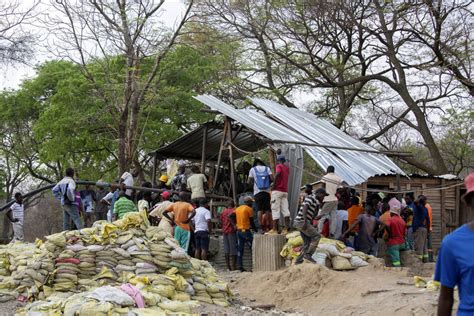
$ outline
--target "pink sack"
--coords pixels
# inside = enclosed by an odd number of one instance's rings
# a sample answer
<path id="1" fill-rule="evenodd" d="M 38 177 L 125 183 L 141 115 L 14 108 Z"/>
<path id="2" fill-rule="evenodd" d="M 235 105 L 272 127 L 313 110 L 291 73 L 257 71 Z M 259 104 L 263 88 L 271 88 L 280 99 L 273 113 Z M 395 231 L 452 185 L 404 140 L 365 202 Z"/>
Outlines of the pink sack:
<path id="1" fill-rule="evenodd" d="M 131 297 L 135 302 L 137 307 L 139 308 L 143 308 L 145 307 L 145 303 L 143 297 L 138 289 L 134 286 L 128 283 L 127 284 L 123 284 L 120 288 L 120 289 Z"/>

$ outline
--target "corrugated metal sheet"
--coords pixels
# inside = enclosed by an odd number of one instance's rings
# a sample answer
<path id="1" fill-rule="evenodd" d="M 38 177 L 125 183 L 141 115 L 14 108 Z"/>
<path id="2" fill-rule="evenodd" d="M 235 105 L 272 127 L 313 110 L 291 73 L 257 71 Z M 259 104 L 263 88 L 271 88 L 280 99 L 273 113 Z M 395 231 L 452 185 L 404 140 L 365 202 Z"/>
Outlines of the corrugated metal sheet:
<path id="1" fill-rule="evenodd" d="M 195 98 L 209 107 L 227 116 L 263 136 L 276 143 L 289 143 L 312 144 L 312 142 L 304 136 L 289 129 L 275 121 L 267 117 L 262 113 L 252 110 L 247 109 L 239 110 L 210 95 L 200 95 Z"/>
<path id="2" fill-rule="evenodd" d="M 286 239 L 284 235 L 254 235 L 253 244 L 252 254 L 253 264 L 253 271 L 275 271 L 285 267 L 285 260 L 280 255 L 281 250 L 286 243 Z"/>
<path id="3" fill-rule="evenodd" d="M 209 122 L 202 125 L 198 128 L 155 151 L 159 157 L 168 158 L 175 158 L 201 161 L 203 138 L 205 129 L 207 128 L 206 161 L 213 161 L 217 160 L 220 145 L 223 135 L 223 123 Z M 246 151 L 255 152 L 267 146 L 265 142 L 244 128 L 239 131 L 239 126 L 235 126 L 233 130 L 234 139 L 233 141 L 236 146 Z M 234 151 L 235 159 L 245 155 L 238 151 Z M 227 161 L 228 155 L 228 151 L 223 151 L 223 159 Z"/>
<path id="4" fill-rule="evenodd" d="M 356 150 L 367 150 L 374 151 L 375 149 L 368 145 L 348 135 L 330 123 L 317 117 L 313 114 L 293 108 L 288 108 L 270 100 L 255 98 L 250 100 L 258 107 L 262 109 L 270 116 L 274 118 L 284 125 L 314 141 L 319 145 L 345 147 L 352 148 Z M 389 158 L 382 154 L 344 149 L 305 146 L 305 151 L 324 169 L 331 164 L 335 167 L 336 173 L 340 176 L 347 182 L 352 185 L 366 181 L 369 177 L 383 173 L 391 174 L 396 173 L 404 174 L 402 170 L 392 162 Z"/>

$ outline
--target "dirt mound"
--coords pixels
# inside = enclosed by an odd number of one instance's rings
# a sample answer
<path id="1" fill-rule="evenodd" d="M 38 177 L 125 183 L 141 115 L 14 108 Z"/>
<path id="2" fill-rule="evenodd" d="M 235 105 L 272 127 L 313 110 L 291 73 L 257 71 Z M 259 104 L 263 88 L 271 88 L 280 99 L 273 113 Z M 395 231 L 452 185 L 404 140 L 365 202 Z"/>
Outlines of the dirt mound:
<path id="1" fill-rule="evenodd" d="M 400 271 L 388 270 L 378 265 L 371 265 L 351 271 L 337 272 L 318 265 L 306 263 L 274 272 L 242 273 L 234 282 L 232 289 L 244 299 L 254 300 L 261 304 L 273 304 L 283 310 L 295 310 L 310 314 L 327 315 L 379 315 L 382 311 L 386 315 L 405 315 L 409 314 L 422 315 L 435 315 L 438 293 L 419 289 L 413 285 L 413 279 L 407 276 L 407 269 Z"/>

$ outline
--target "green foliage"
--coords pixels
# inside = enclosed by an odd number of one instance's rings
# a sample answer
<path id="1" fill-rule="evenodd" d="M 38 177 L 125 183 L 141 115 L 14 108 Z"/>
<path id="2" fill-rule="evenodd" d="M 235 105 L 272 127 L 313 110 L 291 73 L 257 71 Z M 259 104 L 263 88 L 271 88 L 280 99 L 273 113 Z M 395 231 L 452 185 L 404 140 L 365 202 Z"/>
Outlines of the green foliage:
<path id="1" fill-rule="evenodd" d="M 88 80 L 79 67 L 66 61 L 48 61 L 37 68 L 37 75 L 32 79 L 25 81 L 17 91 L 5 92 L 0 95 L 0 117 L 3 127 L 16 125 L 14 139 L 20 155 L 36 157 L 38 164 L 54 167 L 55 171 L 49 173 L 46 166 L 41 171 L 54 179 L 60 176 L 66 166 L 75 166 L 81 179 L 115 179 L 117 171 L 117 124 L 120 113 L 118 109 L 122 106 L 125 66 L 121 55 L 107 60 L 100 60 L 90 64 L 88 69 L 95 81 Z M 175 46 L 164 59 L 157 75 L 144 99 L 139 120 L 139 128 L 140 132 L 136 154 L 138 158 L 144 158 L 145 154 L 178 137 L 196 125 L 212 118 L 208 115 L 202 112 L 200 103 L 193 99 L 194 95 L 214 89 L 219 85 L 218 79 L 231 50 L 224 45 L 213 47 L 213 51 L 203 50 L 187 45 Z M 153 60 L 146 60 L 138 73 L 144 80 L 152 69 Z"/>

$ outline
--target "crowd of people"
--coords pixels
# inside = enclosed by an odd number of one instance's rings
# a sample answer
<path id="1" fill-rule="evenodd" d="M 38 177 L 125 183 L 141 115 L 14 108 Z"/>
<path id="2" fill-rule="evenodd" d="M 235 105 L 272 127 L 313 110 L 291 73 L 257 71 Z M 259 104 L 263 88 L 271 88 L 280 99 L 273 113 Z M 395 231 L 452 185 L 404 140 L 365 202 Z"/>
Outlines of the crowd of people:
<path id="1" fill-rule="evenodd" d="M 288 199 L 289 168 L 283 155 L 278 154 L 275 176 L 262 160 L 256 159 L 248 174 L 248 184 L 253 188 L 253 194 L 242 197 L 237 207 L 232 199 L 218 217 L 223 234 L 224 254 L 228 269 L 244 271 L 243 260 L 245 248 L 252 250 L 253 233 L 276 234 L 285 234 L 293 228 L 299 231 L 304 243 L 299 256 L 295 261 L 296 265 L 306 261 L 314 263 L 313 255 L 322 236 L 343 241 L 347 246 L 367 254 L 386 258 L 393 267 L 401 267 L 401 251 L 413 250 L 421 261 L 431 263 L 434 259 L 431 247 L 432 221 L 432 209 L 425 196 L 407 193 L 402 198 L 391 192 L 368 193 L 364 202 L 356 191 L 346 187 L 342 179 L 335 174 L 335 167 L 329 166 L 326 173 L 317 184 L 318 188 L 314 189 L 312 184 L 306 185 L 291 226 Z M 146 211 L 152 224 L 173 235 L 183 249 L 190 251 L 190 244 L 194 244 L 192 253 L 196 258 L 207 260 L 209 253 L 210 235 L 213 231 L 212 216 L 206 196 L 207 178 L 197 166 L 192 166 L 190 174 L 186 174 L 186 168 L 181 166 L 170 182 L 167 175 L 162 175 L 155 186 L 161 189 L 160 195 L 146 190 L 137 192 L 133 189 L 136 173 L 124 172 L 117 184 L 112 184 L 108 190 L 97 182 L 95 191 L 87 184 L 79 191 L 74 180 L 75 171 L 71 168 L 66 169 L 65 177 L 54 186 L 52 193 L 61 203 L 63 210 L 63 229 L 68 230 L 89 227 L 97 220 L 109 220 L 121 219 L 129 212 Z M 435 279 L 441 283 L 439 310 L 445 312 L 452 309 L 453 299 L 453 289 L 457 284 L 461 300 L 460 308 L 471 312 L 474 304 L 471 296 L 474 292 L 474 270 L 472 264 L 474 249 L 474 222 L 463 226 L 444 239 L 438 257 Z M 24 206 L 22 193 L 15 193 L 15 200 L 6 214 L 13 225 L 14 240 L 23 241 Z M 467 192 L 463 197 L 464 202 L 472 206 L 474 198 L 474 172 L 465 178 Z M 141 187 L 152 187 L 152 183 L 144 182 Z M 258 216 L 254 220 L 255 210 Z"/>

